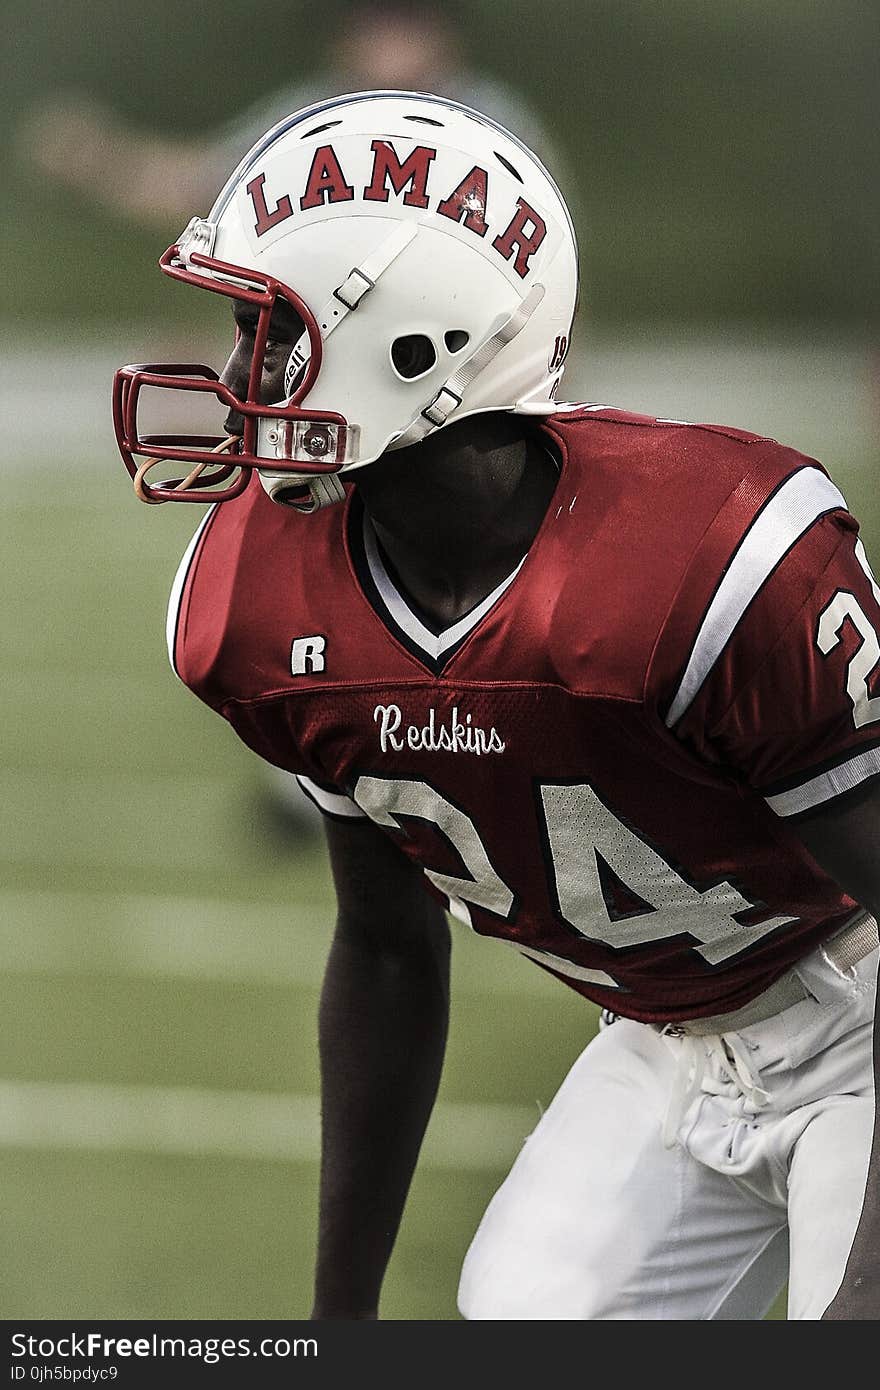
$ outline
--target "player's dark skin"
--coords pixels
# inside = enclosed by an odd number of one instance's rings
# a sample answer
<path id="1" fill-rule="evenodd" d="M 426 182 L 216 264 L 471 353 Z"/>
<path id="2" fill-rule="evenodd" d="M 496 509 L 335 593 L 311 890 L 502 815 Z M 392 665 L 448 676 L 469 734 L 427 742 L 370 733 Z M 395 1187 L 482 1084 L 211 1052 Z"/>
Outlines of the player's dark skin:
<path id="1" fill-rule="evenodd" d="M 326 831 L 338 908 L 337 924 L 323 985 L 319 1023 L 322 1082 L 322 1158 L 318 1254 L 313 1319 L 375 1319 L 380 1290 L 442 1070 L 448 1020 L 450 935 L 444 911 L 424 892 L 422 875 L 378 827 L 367 821 L 326 821 Z M 498 412 L 465 419 L 351 474 L 401 586 L 424 613 L 448 627 L 494 589 L 522 557 L 538 530 L 555 488 L 557 469 L 522 417 Z M 849 895 L 880 919 L 880 782 L 839 798 L 799 822 L 794 829 L 816 861 Z M 880 1119 L 877 1115 L 864 1208 L 843 1282 L 822 1320 L 868 1320 L 880 1317 Z M 300 330 L 285 305 L 275 310 L 261 389 L 264 402 L 281 399 L 286 358 Z M 239 395 L 246 391 L 256 317 L 248 306 L 235 306 L 241 335 L 222 378 Z M 874 1025 L 874 1074 L 880 1079 L 880 1026 Z M 231 414 L 226 427 L 235 433 L 239 421 Z"/>

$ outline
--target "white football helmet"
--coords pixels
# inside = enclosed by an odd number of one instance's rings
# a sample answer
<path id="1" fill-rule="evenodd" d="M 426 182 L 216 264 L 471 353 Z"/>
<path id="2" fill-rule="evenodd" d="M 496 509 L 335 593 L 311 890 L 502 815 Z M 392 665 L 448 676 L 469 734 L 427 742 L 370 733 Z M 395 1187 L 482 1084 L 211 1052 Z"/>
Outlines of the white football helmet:
<path id="1" fill-rule="evenodd" d="M 248 397 L 235 397 L 210 368 L 194 365 L 125 366 L 115 375 L 114 418 L 121 452 L 143 500 L 224 500 L 239 494 L 255 469 L 270 497 L 310 510 L 344 495 L 338 477 L 470 414 L 499 410 L 538 415 L 552 413 L 576 306 L 578 274 L 575 232 L 567 206 L 547 169 L 523 143 L 491 119 L 451 100 L 410 91 L 352 93 L 308 107 L 278 123 L 243 157 L 206 218 L 194 218 L 159 263 L 168 276 L 254 305 L 258 312 Z M 244 420 L 243 437 L 138 433 L 138 401 L 145 389 L 209 392 Z M 289 356 L 284 401 L 261 402 L 260 385 L 271 311 L 278 296 L 294 307 L 303 331 Z M 162 458 L 191 464 L 187 477 L 150 486 L 144 476 Z"/>

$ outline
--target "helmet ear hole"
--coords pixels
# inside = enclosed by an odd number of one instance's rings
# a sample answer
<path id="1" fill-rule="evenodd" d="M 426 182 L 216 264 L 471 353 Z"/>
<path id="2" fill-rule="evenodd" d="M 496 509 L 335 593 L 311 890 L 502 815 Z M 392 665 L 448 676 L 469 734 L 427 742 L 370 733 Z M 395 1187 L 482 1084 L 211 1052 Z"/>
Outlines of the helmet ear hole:
<path id="1" fill-rule="evenodd" d="M 465 330 L 448 330 L 444 336 L 444 342 L 448 352 L 451 354 L 455 354 L 461 351 L 469 342 L 470 336 Z"/>
<path id="2" fill-rule="evenodd" d="M 433 342 L 425 334 L 409 334 L 395 339 L 391 346 L 391 360 L 394 368 L 398 375 L 405 380 L 414 380 L 424 375 L 433 368 L 437 360 L 437 354 Z"/>

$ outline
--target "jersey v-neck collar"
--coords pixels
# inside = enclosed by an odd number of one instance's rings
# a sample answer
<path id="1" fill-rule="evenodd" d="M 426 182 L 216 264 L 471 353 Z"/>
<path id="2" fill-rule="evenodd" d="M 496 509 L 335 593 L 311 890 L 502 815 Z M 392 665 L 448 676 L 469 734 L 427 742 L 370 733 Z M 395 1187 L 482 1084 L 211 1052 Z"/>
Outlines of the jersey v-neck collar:
<path id="1" fill-rule="evenodd" d="M 360 587 L 380 621 L 402 645 L 435 675 L 440 675 L 469 636 L 514 582 L 529 554 L 528 549 L 513 569 L 489 594 L 453 624 L 443 630 L 434 630 L 412 602 L 401 591 L 383 557 L 375 531 L 355 488 L 349 498 L 348 515 L 348 532 L 349 550 Z"/>
<path id="2" fill-rule="evenodd" d="M 445 658 L 464 640 L 515 579 L 525 559 L 525 554 L 512 571 L 486 597 L 448 628 L 434 632 L 400 591 L 392 578 L 384 561 L 372 523 L 364 511 L 363 520 L 363 539 L 366 562 L 374 585 L 381 601 L 391 619 L 423 653 L 435 661 Z"/>

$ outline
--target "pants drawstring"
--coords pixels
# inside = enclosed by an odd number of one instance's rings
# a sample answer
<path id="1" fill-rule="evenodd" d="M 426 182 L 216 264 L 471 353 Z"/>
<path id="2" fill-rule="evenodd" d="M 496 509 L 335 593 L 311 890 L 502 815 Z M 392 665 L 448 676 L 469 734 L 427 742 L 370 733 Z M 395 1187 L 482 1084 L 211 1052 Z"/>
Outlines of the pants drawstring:
<path id="1" fill-rule="evenodd" d="M 681 1049 L 663 1124 L 662 1137 L 665 1148 L 674 1147 L 680 1127 L 691 1101 L 700 1093 L 742 1099 L 743 1114 L 755 1114 L 769 1102 L 769 1093 L 760 1083 L 760 1077 L 749 1055 L 748 1047 L 737 1033 L 718 1035 L 691 1035 L 674 1026 L 661 1030 L 666 1036 L 675 1037 Z"/>

